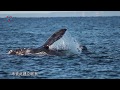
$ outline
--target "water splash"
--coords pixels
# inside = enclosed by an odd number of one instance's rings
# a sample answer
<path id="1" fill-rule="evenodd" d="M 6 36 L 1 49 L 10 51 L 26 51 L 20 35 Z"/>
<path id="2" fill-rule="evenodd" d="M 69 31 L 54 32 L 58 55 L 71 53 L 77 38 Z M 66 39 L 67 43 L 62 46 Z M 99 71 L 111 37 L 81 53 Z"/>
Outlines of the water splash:
<path id="1" fill-rule="evenodd" d="M 61 39 L 57 41 L 49 47 L 51 48 L 49 49 L 62 50 L 67 50 L 72 53 L 76 54 L 80 54 L 81 53 L 80 44 L 77 40 L 76 38 L 71 36 L 70 32 L 67 31 Z"/>

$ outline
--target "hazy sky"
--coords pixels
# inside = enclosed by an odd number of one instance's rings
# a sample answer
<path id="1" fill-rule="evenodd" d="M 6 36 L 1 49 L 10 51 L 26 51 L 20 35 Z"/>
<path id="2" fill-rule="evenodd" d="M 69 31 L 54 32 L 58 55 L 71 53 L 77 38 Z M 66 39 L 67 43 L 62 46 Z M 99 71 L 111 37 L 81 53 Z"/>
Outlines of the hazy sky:
<path id="1" fill-rule="evenodd" d="M 84 16 L 82 17 L 89 16 L 120 16 L 120 11 L 0 11 L 0 17 L 5 17 L 11 15 L 9 16 L 18 17 L 63 17 L 78 16 Z"/>

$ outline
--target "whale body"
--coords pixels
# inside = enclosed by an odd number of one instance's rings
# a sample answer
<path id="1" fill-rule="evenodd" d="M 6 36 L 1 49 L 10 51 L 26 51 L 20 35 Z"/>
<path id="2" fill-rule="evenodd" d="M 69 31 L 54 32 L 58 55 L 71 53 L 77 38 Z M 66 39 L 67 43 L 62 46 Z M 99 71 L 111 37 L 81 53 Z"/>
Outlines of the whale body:
<path id="1" fill-rule="evenodd" d="M 49 48 L 53 43 L 62 38 L 65 33 L 67 29 L 61 29 L 57 31 L 52 35 L 50 36 L 42 46 L 35 48 L 24 48 L 12 50 L 9 50 L 8 54 L 13 55 L 55 55 L 59 56 L 64 55 L 69 52 L 66 52 L 66 50 L 53 50 Z M 88 53 L 88 50 L 86 46 L 82 45 L 80 47 L 79 45 L 79 49 L 83 52 L 81 53 Z"/>
<path id="2" fill-rule="evenodd" d="M 34 55 L 32 54 L 43 55 L 61 55 L 62 53 L 63 52 L 59 52 L 62 50 L 58 51 L 60 50 L 50 50 L 49 47 L 51 45 L 55 42 L 61 38 L 62 38 L 62 37 L 65 33 L 67 29 L 61 29 L 56 32 L 51 36 L 50 35 L 50 39 L 49 37 L 48 39 L 41 47 L 35 48 L 26 48 L 11 50 L 9 51 L 8 54 L 13 55 L 32 55 L 30 54 Z"/>

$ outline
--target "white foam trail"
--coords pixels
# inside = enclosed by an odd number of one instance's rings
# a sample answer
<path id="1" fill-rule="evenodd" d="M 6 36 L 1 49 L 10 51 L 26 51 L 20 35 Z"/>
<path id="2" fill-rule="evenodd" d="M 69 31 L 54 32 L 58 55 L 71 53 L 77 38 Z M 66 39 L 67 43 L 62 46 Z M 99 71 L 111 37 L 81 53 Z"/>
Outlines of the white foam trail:
<path id="1" fill-rule="evenodd" d="M 76 39 L 74 36 L 73 38 L 69 32 L 66 32 L 63 37 L 59 40 L 55 42 L 55 43 L 50 46 L 50 49 L 65 50 L 69 50 L 71 52 L 75 54 L 80 54 L 81 52 L 81 50 L 79 46 L 80 46 L 80 44 Z"/>

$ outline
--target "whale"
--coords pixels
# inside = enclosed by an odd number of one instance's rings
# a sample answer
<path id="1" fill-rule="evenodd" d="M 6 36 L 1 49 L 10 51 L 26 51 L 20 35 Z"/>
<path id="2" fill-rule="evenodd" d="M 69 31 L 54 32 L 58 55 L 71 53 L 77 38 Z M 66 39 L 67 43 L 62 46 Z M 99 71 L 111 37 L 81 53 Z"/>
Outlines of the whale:
<path id="1" fill-rule="evenodd" d="M 22 56 L 31 55 L 51 55 L 62 56 L 67 54 L 65 53 L 70 53 L 66 51 L 68 50 L 60 50 L 52 49 L 54 50 L 50 49 L 50 47 L 51 45 L 63 37 L 63 36 L 67 30 L 68 29 L 61 29 L 57 31 L 50 36 L 45 42 L 42 46 L 35 48 L 20 48 L 13 50 L 9 50 L 8 53 L 10 55 L 18 55 Z M 86 54 L 90 53 L 85 45 L 80 45 L 79 48 L 80 49 L 82 53 Z"/>
<path id="2" fill-rule="evenodd" d="M 49 48 L 53 43 L 62 38 L 65 33 L 67 29 L 61 29 L 57 31 L 50 36 L 42 46 L 35 48 L 21 48 L 13 50 L 9 50 L 8 53 L 10 55 L 22 55 L 20 56 L 25 55 L 59 55 L 57 56 L 62 55 L 64 54 L 64 50 L 52 50 Z"/>

